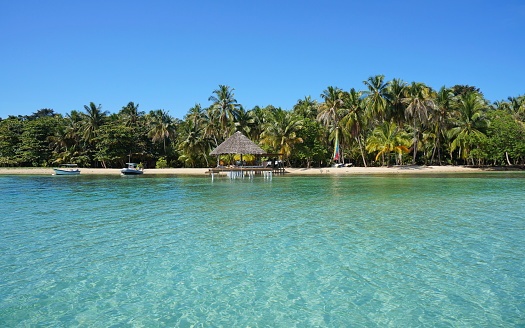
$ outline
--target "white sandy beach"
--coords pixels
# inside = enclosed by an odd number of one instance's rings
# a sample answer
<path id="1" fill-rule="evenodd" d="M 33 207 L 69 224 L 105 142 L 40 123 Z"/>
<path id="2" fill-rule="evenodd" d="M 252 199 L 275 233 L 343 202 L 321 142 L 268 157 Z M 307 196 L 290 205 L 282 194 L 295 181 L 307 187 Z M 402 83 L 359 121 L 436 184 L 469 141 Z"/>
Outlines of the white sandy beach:
<path id="1" fill-rule="evenodd" d="M 461 166 L 394 166 L 390 167 L 345 167 L 337 168 L 333 167 L 321 168 L 312 168 L 308 169 L 302 168 L 286 168 L 286 173 L 290 175 L 343 175 L 404 174 L 423 174 L 472 173 L 492 171 L 494 169 L 487 169 L 473 168 Z M 208 172 L 208 168 L 169 168 L 165 169 L 145 169 L 144 175 L 193 175 L 200 176 L 204 175 Z M 49 175 L 53 174 L 52 168 L 0 168 L 0 175 Z M 82 175 L 120 175 L 120 168 L 111 169 L 94 168 L 80 168 Z"/>

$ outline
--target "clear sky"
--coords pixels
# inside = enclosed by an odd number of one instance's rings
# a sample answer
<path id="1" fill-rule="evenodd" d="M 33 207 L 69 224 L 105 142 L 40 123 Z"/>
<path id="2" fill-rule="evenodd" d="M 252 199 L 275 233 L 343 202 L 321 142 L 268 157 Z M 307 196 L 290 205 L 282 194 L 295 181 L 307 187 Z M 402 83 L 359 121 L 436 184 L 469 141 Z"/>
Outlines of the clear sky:
<path id="1" fill-rule="evenodd" d="M 92 102 L 114 114 L 130 101 L 140 104 L 139 110 L 165 109 L 175 118 L 182 118 L 196 102 L 207 108 L 213 91 L 222 83 L 234 88 L 235 99 L 247 109 L 269 105 L 289 109 L 306 95 L 320 101 L 320 94 L 329 86 L 350 89 L 364 90 L 363 80 L 382 73 L 387 80 L 399 78 L 407 82 L 423 82 L 437 90 L 444 85 L 468 84 L 480 88 L 488 100 L 493 101 L 525 94 L 525 0 L 360 1 L 344 0 L 339 1 L 279 0 L 250 1 L 102 0 L 77 1 L 67 0 L 0 0 L 0 117 L 11 115 L 28 115 L 42 108 L 51 108 L 62 115 Z"/>

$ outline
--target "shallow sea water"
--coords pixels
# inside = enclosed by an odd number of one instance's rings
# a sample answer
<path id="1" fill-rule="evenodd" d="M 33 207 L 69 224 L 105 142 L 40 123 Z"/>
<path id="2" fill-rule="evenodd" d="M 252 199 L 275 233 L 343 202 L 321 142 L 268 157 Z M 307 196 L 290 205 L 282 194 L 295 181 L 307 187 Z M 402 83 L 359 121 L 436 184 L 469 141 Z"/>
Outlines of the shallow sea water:
<path id="1" fill-rule="evenodd" d="M 510 327 L 525 326 L 525 173 L 452 176 L 341 176 L 305 177 L 275 176 L 271 181 L 262 178 L 230 180 L 226 178 L 159 176 L 113 177 L 0 176 L 0 327 L 121 327 Z"/>

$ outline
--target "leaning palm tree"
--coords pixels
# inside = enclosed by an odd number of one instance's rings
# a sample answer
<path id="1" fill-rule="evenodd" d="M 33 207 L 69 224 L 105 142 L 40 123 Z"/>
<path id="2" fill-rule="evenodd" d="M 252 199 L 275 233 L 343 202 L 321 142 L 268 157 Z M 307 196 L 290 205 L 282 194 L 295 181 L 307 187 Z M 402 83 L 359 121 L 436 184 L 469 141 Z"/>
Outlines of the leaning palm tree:
<path id="1" fill-rule="evenodd" d="M 366 148 L 369 153 L 377 152 L 375 158 L 376 162 L 381 156 L 382 161 L 382 165 L 389 164 L 390 154 L 395 153 L 395 160 L 396 164 L 402 164 L 402 154 L 409 152 L 408 146 L 410 145 L 410 140 L 408 134 L 397 126 L 394 122 L 384 122 L 373 130 L 372 134 L 368 139 Z M 385 161 L 385 156 L 388 159 Z"/>
<path id="2" fill-rule="evenodd" d="M 219 89 L 214 90 L 213 93 L 215 95 L 210 96 L 208 100 L 213 102 L 212 107 L 218 114 L 219 125 L 221 129 L 221 135 L 223 139 L 230 135 L 233 129 L 233 119 L 235 111 L 239 105 L 234 97 L 234 89 L 228 86 L 224 85 L 219 85 Z"/>
<path id="3" fill-rule="evenodd" d="M 486 136 L 483 132 L 488 123 L 484 115 L 484 111 L 488 107 L 485 101 L 479 93 L 472 91 L 468 91 L 467 93 L 461 94 L 455 103 L 456 114 L 451 117 L 452 128 L 448 130 L 447 135 L 451 141 L 450 149 L 451 153 L 458 149 L 460 158 L 461 158 L 467 161 L 474 139 Z"/>
<path id="4" fill-rule="evenodd" d="M 407 91 L 407 96 L 402 100 L 407 106 L 405 110 L 405 115 L 408 120 L 412 119 L 413 137 L 413 157 L 412 164 L 415 164 L 418 149 L 420 128 L 428 119 L 429 110 L 433 109 L 435 106 L 434 102 L 432 98 L 431 89 L 422 83 L 416 82 L 412 82 Z"/>
<path id="5" fill-rule="evenodd" d="M 319 111 L 317 116 L 317 120 L 321 122 L 325 126 L 332 130 L 338 127 L 341 116 L 340 110 L 344 103 L 343 99 L 344 95 L 343 91 L 336 87 L 329 86 L 321 95 L 321 97 L 324 101 L 319 108 Z"/>

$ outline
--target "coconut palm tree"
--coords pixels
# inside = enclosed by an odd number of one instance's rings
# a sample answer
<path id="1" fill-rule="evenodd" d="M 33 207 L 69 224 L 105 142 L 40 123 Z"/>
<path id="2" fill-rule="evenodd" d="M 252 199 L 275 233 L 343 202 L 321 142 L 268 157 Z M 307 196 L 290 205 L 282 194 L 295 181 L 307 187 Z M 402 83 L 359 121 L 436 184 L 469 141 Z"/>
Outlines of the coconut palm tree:
<path id="1" fill-rule="evenodd" d="M 384 75 L 378 75 L 370 77 L 365 81 L 363 81 L 368 90 L 364 91 L 364 95 L 366 96 L 366 106 L 370 116 L 375 118 L 380 122 L 384 120 L 389 100 L 389 95 L 388 91 L 389 83 L 384 81 Z"/>
<path id="2" fill-rule="evenodd" d="M 201 125 L 205 117 L 204 111 L 201 106 L 201 105 L 197 103 L 192 107 L 190 108 L 184 118 L 185 121 L 191 121 L 193 122 L 193 126 L 196 126 Z"/>
<path id="3" fill-rule="evenodd" d="M 193 120 L 190 119 L 183 122 L 181 125 L 179 133 L 180 137 L 180 140 L 178 144 L 181 154 L 179 159 L 189 166 L 193 167 L 200 162 L 199 158 L 204 160 L 206 166 L 209 166 L 208 155 L 210 149 L 210 145 L 206 140 L 204 133 L 204 128 Z"/>
<path id="4" fill-rule="evenodd" d="M 430 112 L 429 118 L 430 130 L 433 135 L 434 143 L 432 153 L 431 163 L 434 163 L 435 156 L 437 152 L 438 163 L 441 164 L 441 150 L 443 142 L 446 137 L 446 132 L 448 129 L 448 119 L 451 113 L 454 96 L 451 90 L 444 86 L 436 93 L 435 106 Z"/>
<path id="5" fill-rule="evenodd" d="M 366 158 L 364 152 L 365 145 L 364 134 L 366 126 L 366 111 L 363 96 L 362 98 L 363 93 L 352 88 L 348 93 L 345 93 L 344 102 L 344 106 L 346 109 L 346 115 L 341 119 L 342 130 L 348 132 L 352 138 L 353 138 L 357 141 L 362 158 L 364 166 L 367 167 Z"/>
<path id="6" fill-rule="evenodd" d="M 408 146 L 410 145 L 410 140 L 408 134 L 397 126 L 394 122 L 384 122 L 372 130 L 372 134 L 368 139 L 366 148 L 369 153 L 377 152 L 375 159 L 377 161 L 381 156 L 382 160 L 382 165 L 389 164 L 391 152 L 395 154 L 395 160 L 396 164 L 402 164 L 402 154 L 409 152 Z M 385 156 L 388 159 L 385 161 Z"/>
<path id="7" fill-rule="evenodd" d="M 451 141 L 450 149 L 451 153 L 458 149 L 460 158 L 467 160 L 470 151 L 473 145 L 474 138 L 480 138 L 486 136 L 483 132 L 488 123 L 484 116 L 484 111 L 488 106 L 480 94 L 472 91 L 467 92 L 459 95 L 454 104 L 455 109 L 455 113 L 451 118 L 452 127 L 447 131 L 447 135 Z"/>
<path id="8" fill-rule="evenodd" d="M 82 138 L 86 143 L 91 144 L 93 139 L 96 135 L 98 128 L 102 125 L 107 114 L 106 112 L 102 112 L 100 103 L 97 107 L 94 102 L 90 102 L 89 106 L 84 104 L 84 109 L 86 110 L 86 114 L 84 114 L 81 129 Z"/>
<path id="9" fill-rule="evenodd" d="M 233 119 L 235 111 L 239 105 L 234 97 L 234 89 L 228 86 L 224 85 L 219 85 L 219 89 L 214 90 L 213 93 L 215 95 L 210 96 L 208 100 L 213 102 L 212 107 L 218 113 L 217 116 L 219 121 L 219 125 L 221 129 L 221 135 L 224 140 L 232 133 L 233 129 Z"/>
<path id="10" fill-rule="evenodd" d="M 164 152 L 166 155 L 166 141 L 175 136 L 175 125 L 171 116 L 164 110 L 160 109 L 151 111 L 148 115 L 149 130 L 148 135 L 154 143 L 162 140 Z"/>
<path id="11" fill-rule="evenodd" d="M 290 155 L 295 144 L 303 142 L 302 138 L 298 137 L 297 133 L 302 127 L 303 122 L 301 118 L 291 112 L 282 110 L 280 107 L 274 111 L 270 112 L 268 120 L 265 124 L 264 129 L 261 135 L 261 143 L 266 146 L 270 147 L 271 151 L 276 151 L 281 154 L 287 159 Z"/>
<path id="12" fill-rule="evenodd" d="M 321 95 L 321 97 L 324 101 L 319 108 L 319 112 L 317 116 L 317 120 L 321 122 L 325 126 L 331 130 L 332 130 L 338 127 L 341 116 L 340 110 L 344 103 L 343 99 L 344 95 L 343 91 L 336 87 L 329 86 Z"/>
<path id="13" fill-rule="evenodd" d="M 316 101 L 312 100 L 310 96 L 307 96 L 303 98 L 305 99 L 299 99 L 295 105 L 294 104 L 293 110 L 296 114 L 301 116 L 305 118 L 314 119 L 315 119 L 318 111 L 318 105 Z"/>
<path id="14" fill-rule="evenodd" d="M 251 136 L 252 129 L 255 125 L 255 119 L 250 111 L 246 111 L 241 105 L 235 112 L 234 122 L 236 131 L 241 131 L 244 135 Z"/>
<path id="15" fill-rule="evenodd" d="M 428 120 L 428 116 L 429 110 L 433 109 L 435 106 L 434 102 L 432 98 L 431 89 L 422 83 L 417 82 L 413 82 L 407 89 L 407 96 L 402 101 L 407 105 L 405 111 L 405 116 L 408 120 L 412 119 L 413 137 L 413 157 L 412 164 L 415 164 L 418 147 L 420 129 L 420 126 Z"/>
<path id="16" fill-rule="evenodd" d="M 134 105 L 134 102 L 129 102 L 126 106 L 122 107 L 121 111 L 119 113 L 120 117 L 121 116 L 125 126 L 130 127 L 137 126 L 138 123 L 140 119 L 145 113 L 138 110 L 139 104 Z"/>
<path id="17" fill-rule="evenodd" d="M 389 83 L 386 91 L 388 95 L 387 98 L 389 100 L 386 120 L 392 120 L 401 127 L 405 121 L 405 105 L 402 100 L 406 97 L 407 83 L 399 79 L 394 79 Z"/>
<path id="18" fill-rule="evenodd" d="M 345 141 L 343 135 L 340 135 L 340 122 L 344 114 L 344 109 L 343 109 L 345 93 L 340 88 L 330 86 L 321 94 L 321 98 L 325 101 L 319 106 L 319 111 L 316 119 L 326 128 L 329 134 L 328 140 L 330 141 L 339 140 L 341 152 L 345 145 Z"/>

